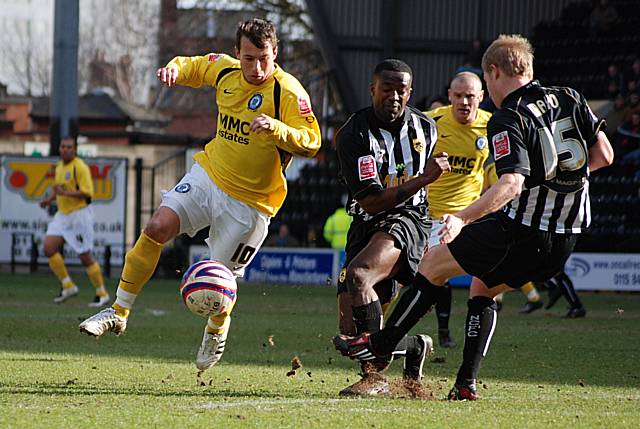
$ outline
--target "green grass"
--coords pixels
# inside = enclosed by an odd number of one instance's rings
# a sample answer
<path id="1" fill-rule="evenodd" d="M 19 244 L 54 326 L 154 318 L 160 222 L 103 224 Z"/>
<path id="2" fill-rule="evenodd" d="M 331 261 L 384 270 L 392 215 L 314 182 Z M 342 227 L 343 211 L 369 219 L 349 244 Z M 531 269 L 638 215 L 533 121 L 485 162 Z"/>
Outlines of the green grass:
<path id="1" fill-rule="evenodd" d="M 80 296 L 60 306 L 50 302 L 59 287 L 52 276 L 0 274 L 0 427 L 30 428 L 143 427 L 193 428 L 218 427 L 289 427 L 392 428 L 445 427 L 637 427 L 640 420 L 640 295 L 582 294 L 589 313 L 585 319 L 565 320 L 558 317 L 565 311 L 560 302 L 553 311 L 541 311 L 525 316 L 516 313 L 524 299 L 516 293 L 508 295 L 489 354 L 481 371 L 481 401 L 460 403 L 398 399 L 339 399 L 337 391 L 357 379 L 357 365 L 335 353 L 330 341 L 336 330 L 335 292 L 332 288 L 241 285 L 226 352 L 220 364 L 204 374 L 204 385 L 198 384 L 193 361 L 205 321 L 187 312 L 178 298 L 177 282 L 152 280 L 138 299 L 126 334 L 119 338 L 110 335 L 98 341 L 78 333 L 77 324 L 93 312 L 86 305 L 92 294 L 84 279 Z M 445 362 L 426 364 L 426 381 L 442 400 L 450 387 L 461 357 L 461 347 L 451 350 L 437 350 L 435 355 Z M 461 341 L 466 301 L 464 290 L 455 290 L 452 326 L 454 339 Z M 286 377 L 292 357 L 299 356 L 304 368 L 294 377 Z M 429 315 L 419 324 L 419 330 L 434 334 L 436 317 Z M 389 375 L 400 377 L 401 363 L 394 363 Z M 268 343 L 272 334 L 274 346 Z"/>

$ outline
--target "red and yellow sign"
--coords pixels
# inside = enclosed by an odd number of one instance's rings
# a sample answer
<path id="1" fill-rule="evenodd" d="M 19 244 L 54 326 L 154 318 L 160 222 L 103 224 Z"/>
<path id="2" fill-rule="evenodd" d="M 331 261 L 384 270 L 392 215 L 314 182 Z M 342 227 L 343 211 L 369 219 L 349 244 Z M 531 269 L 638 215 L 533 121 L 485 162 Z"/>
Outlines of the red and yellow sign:
<path id="1" fill-rule="evenodd" d="M 55 164 L 48 160 L 30 160 L 28 161 L 11 161 L 6 164 L 7 170 L 7 182 L 9 190 L 21 194 L 26 200 L 40 200 L 44 197 L 45 193 L 53 184 L 55 176 Z M 94 184 L 94 194 L 91 200 L 96 201 L 102 200 L 109 201 L 114 198 L 114 192 L 113 163 L 98 163 L 85 160 L 90 169 Z"/>

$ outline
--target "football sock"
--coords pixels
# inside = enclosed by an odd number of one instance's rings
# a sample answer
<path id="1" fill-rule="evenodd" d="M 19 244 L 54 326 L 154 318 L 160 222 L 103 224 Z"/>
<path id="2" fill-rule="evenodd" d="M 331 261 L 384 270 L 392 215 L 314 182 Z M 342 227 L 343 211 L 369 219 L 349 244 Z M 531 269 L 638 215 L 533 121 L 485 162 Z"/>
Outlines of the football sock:
<path id="1" fill-rule="evenodd" d="M 435 303 L 438 295 L 438 287 L 430 282 L 422 274 L 418 273 L 411 285 L 406 287 L 402 290 L 401 295 L 394 307 L 386 322 L 384 329 L 371 335 L 370 340 L 375 353 L 382 355 L 389 355 L 395 349 L 396 345 L 409 331 L 432 307 Z"/>
<path id="2" fill-rule="evenodd" d="M 467 382 L 471 379 L 476 380 L 481 362 L 487 352 L 494 332 L 497 319 L 497 314 L 495 301 L 491 298 L 479 296 L 468 300 L 468 309 L 465 327 L 465 339 L 462 364 L 457 374 L 457 378 L 456 383 L 463 384 Z"/>
<path id="3" fill-rule="evenodd" d="M 143 231 L 132 249 L 126 255 L 123 271 L 116 294 L 117 298 L 113 306 L 117 314 L 123 317 L 127 317 L 129 310 L 146 282 L 152 277 L 157 265 L 163 245 L 152 239 Z"/>
<path id="4" fill-rule="evenodd" d="M 405 335 L 397 344 L 393 352 L 393 356 L 416 356 L 420 355 L 422 351 L 420 343 L 417 341 L 416 336 L 411 336 Z"/>
<path id="5" fill-rule="evenodd" d="M 207 324 L 207 332 L 214 334 L 221 334 L 225 332 L 229 327 L 231 320 L 230 314 L 233 307 L 233 305 L 226 311 L 218 315 L 214 316 L 209 316 Z"/>
<path id="6" fill-rule="evenodd" d="M 356 334 L 358 335 L 367 332 L 377 332 L 382 328 L 383 320 L 383 313 L 381 304 L 379 300 L 376 300 L 370 303 L 360 306 L 353 306 L 353 317 L 356 328 Z"/>
<path id="7" fill-rule="evenodd" d="M 445 286 L 438 288 L 438 294 L 437 301 L 435 307 L 438 323 L 439 330 L 448 330 L 449 325 L 449 321 L 451 309 L 452 299 L 452 289 L 448 282 Z"/>
<path id="8" fill-rule="evenodd" d="M 504 292 L 500 293 L 494 297 L 494 301 L 500 303 L 502 303 L 504 296 Z"/>
<path id="9" fill-rule="evenodd" d="M 520 288 L 520 289 L 523 295 L 525 295 L 528 301 L 534 303 L 539 301 L 540 297 L 540 296 L 533 282 L 529 282 Z"/>
<path id="10" fill-rule="evenodd" d="M 100 265 L 95 261 L 91 265 L 86 268 L 86 272 L 89 278 L 91 283 L 95 289 L 96 295 L 101 297 L 107 295 L 106 289 L 104 287 L 104 282 L 100 267 Z"/>
<path id="11" fill-rule="evenodd" d="M 55 254 L 48 258 L 48 262 L 51 269 L 54 274 L 62 284 L 63 288 L 70 288 L 74 286 L 73 282 L 70 278 L 63 259 L 62 255 L 57 251 Z"/>
<path id="12" fill-rule="evenodd" d="M 561 288 L 563 294 L 569 303 L 571 308 L 581 308 L 583 305 L 574 288 L 573 282 L 564 271 L 556 275 L 554 278 L 556 282 Z"/>

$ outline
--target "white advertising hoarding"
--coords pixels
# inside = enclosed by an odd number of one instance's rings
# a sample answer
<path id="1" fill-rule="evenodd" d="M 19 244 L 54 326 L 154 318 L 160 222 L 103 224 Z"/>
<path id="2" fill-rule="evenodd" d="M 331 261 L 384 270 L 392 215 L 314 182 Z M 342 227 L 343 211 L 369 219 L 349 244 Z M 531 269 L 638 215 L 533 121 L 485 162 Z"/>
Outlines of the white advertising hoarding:
<path id="1" fill-rule="evenodd" d="M 15 261 L 24 263 L 30 261 L 31 233 L 39 246 L 39 263 L 46 264 L 42 246 L 48 223 L 51 219 L 49 213 L 40 207 L 39 203 L 49 191 L 55 176 L 55 168 L 58 158 L 46 157 L 2 156 L 0 160 L 1 169 L 0 178 L 0 251 L 0 262 L 11 262 L 11 252 L 13 247 Z M 89 158 L 84 160 L 90 168 L 94 183 L 94 195 L 92 202 L 94 217 L 94 255 L 102 264 L 106 245 L 111 245 L 111 265 L 121 266 L 123 262 L 123 253 L 125 238 L 127 169 L 127 160 L 118 158 Z M 71 263 L 78 263 L 79 259 L 68 246 L 64 247 L 64 257 Z"/>
<path id="2" fill-rule="evenodd" d="M 565 265 L 565 272 L 571 277 L 576 290 L 604 290 L 627 291 L 640 291 L 640 254 L 608 253 L 573 253 Z"/>

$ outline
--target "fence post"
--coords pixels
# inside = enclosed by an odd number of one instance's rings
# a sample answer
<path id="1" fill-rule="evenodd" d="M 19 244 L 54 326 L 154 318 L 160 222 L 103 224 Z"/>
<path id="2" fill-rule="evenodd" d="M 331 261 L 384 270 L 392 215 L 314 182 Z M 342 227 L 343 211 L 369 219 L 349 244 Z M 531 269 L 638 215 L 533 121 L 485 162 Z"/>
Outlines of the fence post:
<path id="1" fill-rule="evenodd" d="M 134 163 L 135 175 L 135 200 L 134 207 L 135 215 L 134 234 L 135 240 L 140 235 L 141 229 L 142 188 L 143 158 L 136 158 Z"/>
<path id="2" fill-rule="evenodd" d="M 16 237 L 16 233 L 12 233 L 11 255 L 11 273 L 15 273 L 15 255 Z"/>
<path id="3" fill-rule="evenodd" d="M 104 275 L 107 279 L 111 277 L 111 261 L 110 263 L 112 253 L 111 250 L 111 245 L 106 245 L 105 248 L 104 254 L 103 269 Z"/>
<path id="4" fill-rule="evenodd" d="M 37 271 L 38 267 L 38 257 L 39 255 L 37 243 L 35 239 L 34 234 L 30 234 L 31 238 L 30 262 L 30 273 Z"/>

